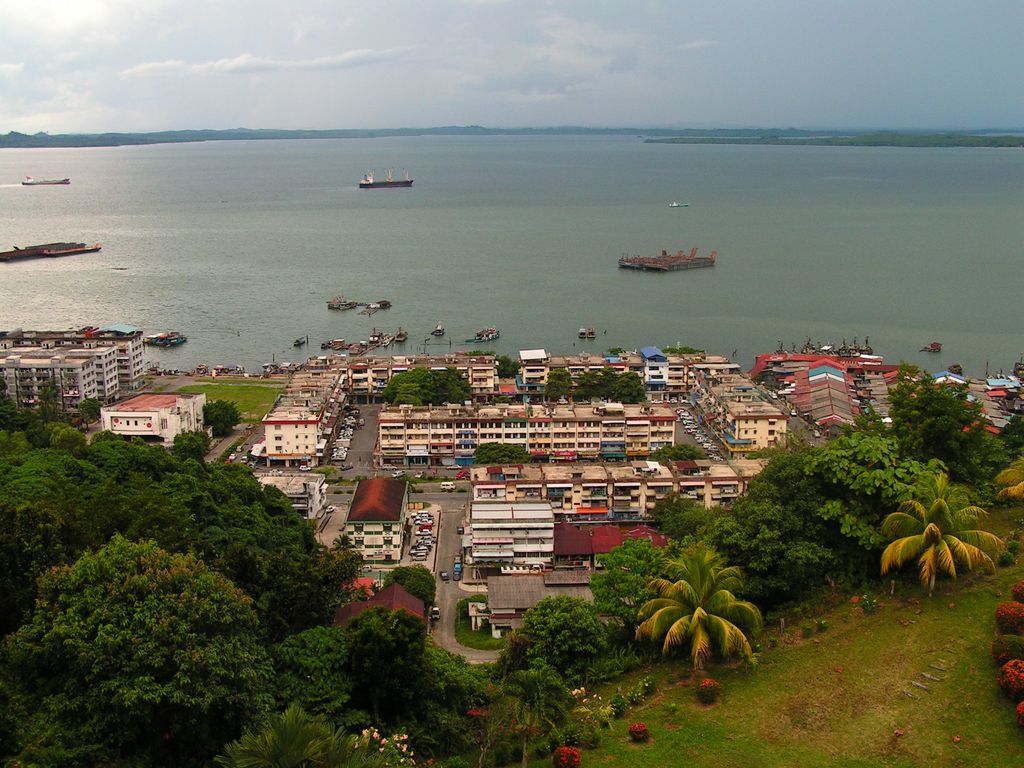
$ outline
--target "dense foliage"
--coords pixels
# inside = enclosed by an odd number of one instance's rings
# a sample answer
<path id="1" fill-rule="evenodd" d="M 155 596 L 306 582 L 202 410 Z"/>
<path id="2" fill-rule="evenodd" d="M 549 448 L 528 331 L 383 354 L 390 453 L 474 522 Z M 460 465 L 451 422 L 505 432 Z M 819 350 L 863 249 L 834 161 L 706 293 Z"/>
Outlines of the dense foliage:
<path id="1" fill-rule="evenodd" d="M 468 381 L 454 368 L 439 370 L 423 368 L 415 368 L 408 371 L 399 373 L 392 377 L 383 391 L 382 396 L 385 402 L 394 405 L 408 404 L 416 406 L 449 403 L 461 403 L 470 398 L 471 390 Z"/>
<path id="2" fill-rule="evenodd" d="M 434 604 L 436 595 L 436 580 L 433 572 L 420 564 L 409 566 L 399 566 L 389 571 L 385 577 L 385 586 L 397 583 L 412 595 L 422 600 L 425 605 L 429 606 Z"/>
<path id="3" fill-rule="evenodd" d="M 524 464 L 530 462 L 530 455 L 526 448 L 520 445 L 493 442 L 479 444 L 474 453 L 474 460 L 476 464 L 492 465 L 513 464 Z"/>
<path id="4" fill-rule="evenodd" d="M 204 424 L 211 429 L 212 433 L 215 437 L 222 437 L 230 434 L 232 430 L 241 420 L 241 414 L 238 404 L 233 401 L 218 399 L 207 402 L 204 406 L 203 411 Z"/>
<path id="5" fill-rule="evenodd" d="M 571 682 L 579 682 L 585 678 L 588 667 L 606 647 L 607 635 L 595 606 L 579 598 L 561 596 L 557 597 L 546 597 L 525 613 L 520 635 L 527 641 L 526 660 L 542 662 L 555 670 Z"/>
<path id="6" fill-rule="evenodd" d="M 620 372 L 607 365 L 599 371 L 585 371 L 577 378 L 573 392 L 573 398 L 577 401 L 602 400 L 626 403 L 638 403 L 646 401 L 646 394 L 641 377 L 633 372 Z"/>

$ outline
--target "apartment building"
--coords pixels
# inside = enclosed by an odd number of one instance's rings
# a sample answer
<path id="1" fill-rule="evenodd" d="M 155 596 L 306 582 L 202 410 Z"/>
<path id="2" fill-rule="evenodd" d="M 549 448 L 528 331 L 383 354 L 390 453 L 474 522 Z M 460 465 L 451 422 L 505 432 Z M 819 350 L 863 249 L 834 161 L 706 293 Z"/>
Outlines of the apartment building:
<path id="1" fill-rule="evenodd" d="M 751 479 L 763 469 L 764 460 L 739 459 L 728 463 L 702 460 L 673 462 L 667 466 L 647 461 L 636 461 L 626 465 L 572 464 L 477 466 L 470 470 L 473 502 L 530 503 L 547 502 L 557 520 L 577 523 L 632 522 L 645 520 L 657 502 L 673 492 L 701 503 L 707 508 L 730 503 L 745 492 Z"/>
<path id="2" fill-rule="evenodd" d="M 288 499 L 293 509 L 305 519 L 313 519 L 318 518 L 322 515 L 325 508 L 327 497 L 327 487 L 326 478 L 322 475 L 314 473 L 303 473 L 299 474 L 263 474 L 255 476 L 263 486 L 273 486 L 282 492 Z"/>
<path id="3" fill-rule="evenodd" d="M 206 401 L 206 394 L 144 394 L 111 406 L 101 408 L 101 423 L 104 430 L 128 437 L 158 439 L 165 443 L 171 443 L 178 434 L 191 431 L 200 431 L 204 429 L 204 416 L 203 411 Z"/>
<path id="4" fill-rule="evenodd" d="M 0 374 L 5 382 L 7 395 L 20 407 L 29 408 L 37 406 L 52 391 L 57 407 L 66 412 L 76 411 L 82 399 L 91 398 L 106 404 L 113 401 L 120 393 L 117 366 L 118 349 L 111 345 L 83 348 L 70 346 L 54 347 L 29 346 L 25 347 L 12 346 L 0 352 Z"/>
<path id="5" fill-rule="evenodd" d="M 474 502 L 471 506 L 471 556 L 474 569 L 505 566 L 521 566 L 538 568 L 550 568 L 553 562 L 554 542 L 554 515 L 550 504 L 531 502 L 503 503 L 496 502 Z"/>
<path id="6" fill-rule="evenodd" d="M 388 478 L 371 478 L 358 483 L 348 511 L 343 531 L 355 548 L 359 549 L 366 563 L 380 565 L 395 565 L 400 561 L 404 535 L 404 528 L 408 503 L 408 489 L 405 481 Z"/>
<path id="7" fill-rule="evenodd" d="M 665 410 L 657 410 L 646 404 L 600 403 L 596 404 L 552 405 L 495 404 L 483 406 L 450 405 L 438 407 L 397 406 L 382 408 L 378 421 L 377 459 L 381 462 L 411 467 L 472 465 L 475 449 L 479 444 L 493 442 L 520 445 L 537 461 L 618 460 L 649 455 L 653 451 L 674 443 L 675 415 Z"/>
<path id="8" fill-rule="evenodd" d="M 334 369 L 339 377 L 340 385 L 354 402 L 377 402 L 393 376 L 418 368 L 437 370 L 452 368 L 459 372 L 469 383 L 472 399 L 477 402 L 489 401 L 499 394 L 498 365 L 494 355 L 475 355 L 453 354 L 441 356 L 414 355 L 410 356 L 341 358 L 336 359 Z"/>
<path id="9" fill-rule="evenodd" d="M 292 376 L 288 384 L 262 421 L 264 433 L 265 456 L 268 462 L 281 462 L 287 466 L 309 466 L 317 462 L 318 453 L 323 455 L 323 448 L 337 420 L 337 413 L 345 398 L 338 390 L 338 378 L 329 372 L 324 370 L 299 372 Z"/>
<path id="10" fill-rule="evenodd" d="M 758 387 L 747 377 L 741 374 L 716 369 L 698 373 L 698 384 L 692 399 L 698 411 L 701 422 L 712 430 L 725 446 L 730 457 L 739 457 L 750 452 L 783 444 L 788 432 L 788 411 L 769 399 L 763 390 Z"/>

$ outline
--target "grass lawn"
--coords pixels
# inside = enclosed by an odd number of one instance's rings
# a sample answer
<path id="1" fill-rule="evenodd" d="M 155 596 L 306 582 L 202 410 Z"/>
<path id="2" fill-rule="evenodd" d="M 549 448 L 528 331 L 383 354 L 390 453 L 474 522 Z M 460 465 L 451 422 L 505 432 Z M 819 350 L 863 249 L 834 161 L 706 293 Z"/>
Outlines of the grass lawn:
<path id="1" fill-rule="evenodd" d="M 796 766 L 1024 766 L 1024 731 L 1016 725 L 1014 708 L 995 683 L 996 669 L 990 657 L 996 604 L 1010 599 L 1010 586 L 1024 576 L 1024 556 L 1019 563 L 990 575 L 969 576 L 956 582 L 941 581 L 933 598 L 905 583 L 903 599 L 879 595 L 879 610 L 870 616 L 844 599 L 826 614 L 828 629 L 804 639 L 798 625 L 787 632 L 787 642 L 763 653 L 756 669 L 712 668 L 708 673 L 722 683 L 722 701 L 708 708 L 695 702 L 694 681 L 681 675 L 688 663 L 662 664 L 615 683 L 602 691 L 606 699 L 641 675 L 654 673 L 659 691 L 604 731 L 600 748 L 582 753 L 584 767 L 677 766 L 697 767 Z M 629 723 L 642 720 L 649 725 L 652 740 L 642 745 L 631 744 L 627 730 Z M 532 760 L 532 766 L 550 765 L 550 758 Z M 778 636 L 778 626 L 766 636 Z"/>
<path id="2" fill-rule="evenodd" d="M 486 596 L 478 595 L 460 600 L 457 604 L 457 620 L 455 628 L 455 635 L 458 643 L 467 647 L 479 650 L 499 650 L 504 648 L 507 643 L 506 638 L 493 638 L 489 628 L 484 628 L 478 631 L 472 630 L 468 614 L 468 602 L 486 602 Z"/>
<path id="3" fill-rule="evenodd" d="M 283 388 L 283 385 L 269 384 L 265 382 L 257 384 L 212 381 L 184 386 L 177 391 L 184 393 L 205 393 L 208 401 L 218 399 L 233 401 L 237 403 L 241 412 L 242 420 L 246 422 L 259 422 L 266 414 Z"/>

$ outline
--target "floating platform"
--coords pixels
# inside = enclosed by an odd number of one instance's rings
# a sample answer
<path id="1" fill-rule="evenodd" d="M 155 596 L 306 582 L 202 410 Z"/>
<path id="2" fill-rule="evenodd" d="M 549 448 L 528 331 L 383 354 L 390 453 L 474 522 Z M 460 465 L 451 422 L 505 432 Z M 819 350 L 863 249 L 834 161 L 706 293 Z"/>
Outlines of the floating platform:
<path id="1" fill-rule="evenodd" d="M 659 256 L 650 257 L 646 256 L 623 256 L 618 261 L 618 267 L 625 269 L 643 271 L 666 272 L 715 266 L 717 251 L 712 251 L 708 257 L 697 257 L 698 248 L 694 247 L 688 255 L 682 251 L 672 254 L 663 249 Z"/>

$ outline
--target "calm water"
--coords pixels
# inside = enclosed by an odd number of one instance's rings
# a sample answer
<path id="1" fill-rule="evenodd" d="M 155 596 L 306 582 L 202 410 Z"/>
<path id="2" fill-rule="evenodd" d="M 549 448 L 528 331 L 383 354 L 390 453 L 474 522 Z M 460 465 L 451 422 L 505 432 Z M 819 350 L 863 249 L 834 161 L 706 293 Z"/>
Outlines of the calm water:
<path id="1" fill-rule="evenodd" d="M 0 329 L 132 322 L 148 331 L 181 330 L 189 344 L 151 356 L 166 367 L 187 368 L 198 362 L 246 365 L 300 358 L 291 341 L 308 333 L 311 355 L 325 338 L 366 339 L 372 327 L 409 330 L 407 349 L 420 351 L 437 321 L 445 323 L 456 350 L 477 328 L 494 325 L 503 331 L 497 352 L 542 346 L 553 352 L 682 343 L 736 356 L 746 366 L 756 353 L 808 337 L 836 341 L 869 335 L 877 353 L 938 368 L 957 361 L 976 374 L 1010 366 L 1024 348 L 1021 318 L 1021 260 L 1024 237 L 1024 152 L 1007 150 L 644 145 L 637 139 L 597 137 L 434 137 L 393 139 L 238 142 L 122 148 L 0 151 L 0 248 L 58 240 L 100 241 L 104 250 L 94 255 L 0 265 Z M 619 255 L 693 248 L 720 254 L 715 268 L 662 275 L 629 273 L 616 268 Z M 416 180 L 414 189 L 361 191 L 354 186 L 366 168 L 409 168 Z M 395 307 L 372 317 L 326 310 L 325 300 L 338 293 L 363 302 L 389 298 Z M 24 188 L 16 183 L 23 176 L 72 176 L 72 186 Z M 942 355 L 918 354 L 919 346 L 934 339 L 945 343 Z M 575 338 L 581 324 L 599 329 L 595 342 Z M 672 200 L 690 203 L 688 208 L 669 209 Z"/>

